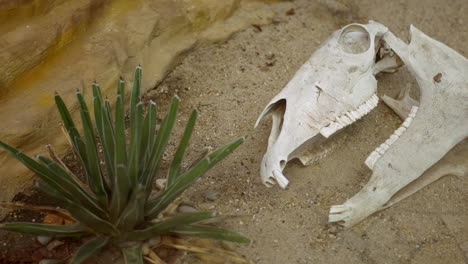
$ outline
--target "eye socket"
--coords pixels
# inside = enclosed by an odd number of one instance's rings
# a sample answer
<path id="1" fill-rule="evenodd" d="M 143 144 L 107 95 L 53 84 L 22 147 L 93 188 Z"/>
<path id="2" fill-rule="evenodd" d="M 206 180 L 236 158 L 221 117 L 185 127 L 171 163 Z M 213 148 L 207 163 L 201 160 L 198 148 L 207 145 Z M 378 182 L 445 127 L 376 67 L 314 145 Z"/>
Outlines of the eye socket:
<path id="1" fill-rule="evenodd" d="M 367 51 L 370 47 L 371 42 L 370 35 L 367 30 L 363 27 L 359 25 L 352 25 L 345 27 L 342 31 L 338 42 L 341 49 L 345 52 L 351 54 L 359 54 Z"/>

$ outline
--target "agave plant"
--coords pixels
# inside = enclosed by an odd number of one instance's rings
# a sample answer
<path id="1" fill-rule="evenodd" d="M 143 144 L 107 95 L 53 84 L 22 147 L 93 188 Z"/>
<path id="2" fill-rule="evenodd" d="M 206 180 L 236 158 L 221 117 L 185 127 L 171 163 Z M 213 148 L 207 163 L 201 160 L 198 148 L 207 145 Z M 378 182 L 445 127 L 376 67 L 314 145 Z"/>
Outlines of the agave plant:
<path id="1" fill-rule="evenodd" d="M 197 116 L 196 109 L 192 112 L 167 174 L 167 182 L 164 189 L 154 194 L 152 184 L 157 175 L 160 162 L 175 122 L 179 103 L 179 97 L 173 98 L 168 112 L 157 131 L 156 126 L 156 104 L 150 101 L 145 115 L 144 104 L 140 98 L 141 67 L 137 67 L 130 99 L 129 120 L 129 144 L 126 143 L 125 131 L 124 80 L 119 80 L 114 114 L 112 114 L 109 100 L 102 97 L 99 85 L 93 82 L 92 89 L 93 93 L 94 123 L 81 91 L 76 91 L 83 129 L 80 135 L 62 98 L 55 93 L 55 101 L 66 131 L 67 137 L 76 155 L 83 165 L 86 182 L 83 182 L 63 165 L 59 160 L 38 155 L 34 159 L 0 140 L 0 147 L 15 157 L 43 180 L 36 183 L 37 187 L 54 198 L 76 221 L 68 225 L 57 225 L 17 222 L 0 224 L 0 229 L 46 236 L 61 237 L 94 236 L 82 245 L 71 260 L 73 264 L 80 263 L 110 243 L 121 245 L 123 256 L 127 263 L 143 263 L 141 248 L 143 241 L 160 234 L 176 234 L 225 240 L 234 242 L 247 243 L 249 239 L 233 231 L 203 224 L 202 222 L 215 216 L 213 212 L 202 212 L 182 213 L 165 217 L 160 213 L 197 179 L 241 144 L 245 139 L 240 138 L 213 151 L 188 169 L 182 170 L 182 160 L 194 127 Z M 100 144 L 103 155 L 101 162 L 98 148 Z"/>

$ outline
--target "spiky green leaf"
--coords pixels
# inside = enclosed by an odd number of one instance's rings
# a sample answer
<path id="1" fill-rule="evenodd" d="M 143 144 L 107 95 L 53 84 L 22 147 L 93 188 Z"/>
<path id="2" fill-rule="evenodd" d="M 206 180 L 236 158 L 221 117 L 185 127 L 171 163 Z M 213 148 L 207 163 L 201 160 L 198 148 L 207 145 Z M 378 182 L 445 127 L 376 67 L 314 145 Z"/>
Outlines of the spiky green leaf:
<path id="1" fill-rule="evenodd" d="M 155 223 L 151 223 L 145 228 L 140 230 L 136 230 L 132 232 L 128 235 L 127 239 L 132 240 L 137 240 L 139 241 L 147 239 L 159 234 L 164 234 L 176 227 L 181 226 L 197 223 L 204 220 L 212 218 L 216 215 L 212 212 L 195 212 L 191 213 L 184 213 L 176 215 L 166 220 L 159 222 Z"/>
<path id="2" fill-rule="evenodd" d="M 79 264 L 86 260 L 87 259 L 92 255 L 98 252 L 107 245 L 109 241 L 109 237 L 105 236 L 98 236 L 83 244 L 78 250 L 72 259 L 71 258 L 70 264 Z"/>
<path id="3" fill-rule="evenodd" d="M 5 230 L 16 232 L 47 236 L 60 237 L 76 237 L 85 235 L 89 234 L 89 230 L 80 224 L 64 225 L 55 225 L 35 223 L 23 222 L 16 222 L 12 223 L 0 223 L 0 229 Z"/>
<path id="4" fill-rule="evenodd" d="M 96 201 L 94 197 L 90 196 L 86 190 L 82 188 L 81 184 L 76 182 L 74 178 L 69 175 L 63 168 L 56 163 L 49 159 L 38 154 L 37 158 L 50 172 L 48 176 L 55 179 L 55 182 L 61 187 L 59 191 L 62 189 L 66 190 L 69 195 L 64 195 L 71 200 L 75 202 L 80 204 L 101 217 L 105 215 L 105 213 L 102 208 L 100 208 Z"/>
<path id="5" fill-rule="evenodd" d="M 131 136 L 131 140 L 129 148 L 130 153 L 129 160 L 127 177 L 129 178 L 130 182 L 130 188 L 132 189 L 136 188 L 138 180 L 138 174 L 140 167 L 139 168 L 140 162 L 140 155 L 141 143 L 143 120 L 143 105 L 140 101 L 135 107 L 134 120 L 133 119 L 134 124 L 134 128 L 133 132 Z"/>
<path id="6" fill-rule="evenodd" d="M 87 167 L 87 163 L 88 163 L 87 159 L 85 146 L 69 112 L 63 100 L 56 92 L 54 97 L 56 105 L 61 117 L 64 126 L 74 147 L 76 152 L 84 167 Z"/>
<path id="7" fill-rule="evenodd" d="M 144 264 L 142 253 L 142 244 L 140 243 L 134 243 L 134 244 L 128 247 L 123 247 L 121 248 L 124 259 L 125 264 Z"/>
<path id="8" fill-rule="evenodd" d="M 136 130 L 138 116 L 137 118 L 137 105 L 140 101 L 140 90 L 141 82 L 142 70 L 141 66 L 138 66 L 135 71 L 134 76 L 133 88 L 131 93 L 130 104 L 130 124 L 131 134 L 132 136 L 137 133 Z"/>
<path id="9" fill-rule="evenodd" d="M 122 230 L 129 230 L 133 229 L 137 225 L 144 221 L 144 209 L 146 197 L 145 192 L 145 186 L 140 184 L 135 187 L 133 192 L 126 207 L 122 213 L 121 213 L 117 227 Z"/>
<path id="10" fill-rule="evenodd" d="M 149 166 L 147 167 L 142 175 L 142 179 L 141 181 L 147 188 L 146 193 L 148 198 L 151 191 L 152 183 L 153 180 L 159 167 L 159 163 L 165 149 L 174 125 L 176 118 L 179 104 L 180 100 L 176 95 L 172 100 L 172 102 L 168 113 L 164 119 L 161 125 L 155 140 L 151 155 L 149 161 Z"/>
<path id="11" fill-rule="evenodd" d="M 126 151 L 125 128 L 125 116 L 123 92 L 125 92 L 121 88 L 123 85 L 123 81 L 119 81 L 119 88 L 116 105 L 115 122 L 115 149 L 114 164 L 115 176 L 110 208 L 112 222 L 115 222 L 126 205 L 128 199 L 130 187 L 130 182 L 127 176 L 127 155 Z"/>
<path id="12" fill-rule="evenodd" d="M 240 243 L 251 243 L 250 239 L 236 232 L 227 229 L 216 227 L 211 226 L 193 225 L 185 225 L 183 226 L 178 226 L 171 229 L 171 232 L 180 235 L 199 237 L 201 238 L 216 239 L 233 242 Z"/>
<path id="13" fill-rule="evenodd" d="M 82 121 L 83 129 L 85 140 L 86 154 L 88 158 L 88 163 L 86 168 L 88 183 L 91 189 L 95 194 L 99 202 L 102 207 L 107 207 L 108 205 L 107 195 L 104 181 L 104 177 L 102 175 L 100 167 L 100 163 L 97 151 L 97 148 L 95 140 L 94 130 L 89 113 L 89 111 L 83 96 L 81 92 L 77 90 L 77 97 L 80 108 L 80 113 Z"/>
<path id="14" fill-rule="evenodd" d="M 118 230 L 108 221 L 100 217 L 78 203 L 76 203 L 71 200 L 64 197 L 53 188 L 45 183 L 38 181 L 35 185 L 53 198 L 56 199 L 60 206 L 69 211 L 72 216 L 78 221 L 82 223 L 97 233 L 114 234 L 114 235 L 118 233 Z"/>
<path id="15" fill-rule="evenodd" d="M 188 170 L 176 178 L 173 184 L 169 186 L 163 193 L 148 201 L 146 208 L 147 215 L 151 218 L 156 217 L 162 209 L 163 209 L 168 205 L 185 190 L 197 179 L 206 172 L 206 171 L 233 151 L 241 144 L 244 142 L 245 138 L 240 138 L 219 148 L 211 153 Z"/>
<path id="16" fill-rule="evenodd" d="M 74 189 L 70 187 L 70 185 L 63 184 L 60 178 L 56 176 L 53 172 L 48 169 L 46 165 L 40 163 L 21 152 L 17 149 L 1 141 L 0 142 L 0 148 L 5 150 L 5 151 L 13 156 L 21 162 L 27 167 L 35 173 L 44 181 L 51 186 L 64 197 L 70 199 L 74 199 L 74 193 L 70 190 Z"/>
<path id="17" fill-rule="evenodd" d="M 146 168 L 149 157 L 151 153 L 151 147 L 154 140 L 156 136 L 155 130 L 156 124 L 156 106 L 154 102 L 150 101 L 148 108 L 147 113 L 144 119 L 143 124 L 141 135 L 140 158 L 140 167 L 144 172 L 144 168 Z"/>
<path id="18" fill-rule="evenodd" d="M 110 116 L 109 110 L 106 106 L 106 104 L 103 100 L 100 88 L 97 83 L 93 83 L 92 87 L 93 89 L 93 105 L 95 121 L 102 148 L 104 155 L 108 178 L 110 187 L 113 186 L 114 170 L 113 162 L 114 158 L 113 156 L 115 151 L 114 148 L 114 138 L 112 124 L 111 120 L 109 120 Z"/>
<path id="19" fill-rule="evenodd" d="M 171 186 L 179 175 L 184 154 L 187 147 L 195 125 L 198 113 L 197 110 L 193 110 L 186 127 L 178 148 L 175 154 L 168 173 L 167 179 L 167 183 L 166 187 Z"/>

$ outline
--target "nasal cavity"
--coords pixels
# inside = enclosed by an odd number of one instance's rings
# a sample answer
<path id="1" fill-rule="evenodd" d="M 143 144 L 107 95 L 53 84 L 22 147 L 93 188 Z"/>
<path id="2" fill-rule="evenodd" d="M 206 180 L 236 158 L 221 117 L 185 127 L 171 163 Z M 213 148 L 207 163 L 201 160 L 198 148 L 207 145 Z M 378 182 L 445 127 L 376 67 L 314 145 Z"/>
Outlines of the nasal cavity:
<path id="1" fill-rule="evenodd" d="M 276 141 L 280 134 L 283 126 L 284 120 L 284 116 L 286 109 L 286 100 L 284 99 L 278 100 L 280 101 L 275 102 L 270 111 L 271 111 L 272 117 L 272 128 L 269 141 L 272 142 Z"/>
<path id="2" fill-rule="evenodd" d="M 344 28 L 341 33 L 338 43 L 341 49 L 345 52 L 351 54 L 359 54 L 365 52 L 369 49 L 371 44 L 370 35 L 367 30 L 363 27 L 359 25 L 351 25 Z"/>

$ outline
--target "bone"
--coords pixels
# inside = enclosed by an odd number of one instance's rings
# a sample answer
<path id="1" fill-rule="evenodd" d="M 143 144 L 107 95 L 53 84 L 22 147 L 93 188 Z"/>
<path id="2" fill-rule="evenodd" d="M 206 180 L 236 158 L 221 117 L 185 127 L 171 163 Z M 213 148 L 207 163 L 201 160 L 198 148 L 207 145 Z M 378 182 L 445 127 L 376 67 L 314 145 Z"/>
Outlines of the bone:
<path id="1" fill-rule="evenodd" d="M 374 42 L 389 30 L 386 27 L 378 23 L 371 21 L 367 24 L 350 24 L 335 32 L 309 59 L 296 73 L 284 89 L 271 100 L 260 115 L 256 125 L 268 114 L 273 115 L 273 123 L 267 149 L 260 166 L 260 175 L 263 183 L 269 187 L 274 184 L 273 180 L 278 182 L 281 188 L 286 188 L 288 181 L 282 172 L 284 166 L 280 166 L 280 162 L 286 163 L 295 157 L 294 152 L 306 142 L 320 142 L 363 116 L 377 105 L 378 99 L 375 94 L 377 89 L 377 82 L 374 76 L 375 59 L 380 43 Z M 366 105 L 367 111 L 357 111 L 362 104 Z M 340 61 L 340 67 L 336 67 L 336 61 Z M 309 156 L 306 160 L 315 160 Z"/>
<path id="2" fill-rule="evenodd" d="M 347 227 L 355 225 L 371 214 L 388 207 L 403 199 L 408 197 L 427 185 L 445 175 L 450 174 L 466 176 L 468 172 L 468 166 L 466 161 L 468 150 L 467 144 L 468 126 L 468 83 L 465 79 L 468 73 L 468 60 L 445 45 L 431 38 L 412 26 L 410 30 L 411 40 L 409 46 L 389 32 L 382 38 L 402 60 L 416 79 L 421 90 L 421 98 L 418 111 L 414 118 L 408 117 L 404 120 L 412 119 L 411 124 L 395 143 L 370 167 L 373 171 L 371 178 L 361 191 L 341 205 L 333 206 L 330 210 L 329 221 L 338 222 Z M 400 107 L 395 104 L 395 100 L 385 100 L 401 116 L 407 115 L 411 113 L 410 107 L 416 107 L 407 103 L 405 107 Z M 461 159 L 459 151 L 463 152 Z"/>
<path id="3" fill-rule="evenodd" d="M 406 85 L 400 92 L 396 99 L 394 99 L 386 95 L 385 94 L 382 98 L 386 105 L 388 105 L 398 116 L 404 120 L 410 113 L 412 106 L 419 106 L 419 102 L 414 99 L 410 96 L 410 85 Z"/>

